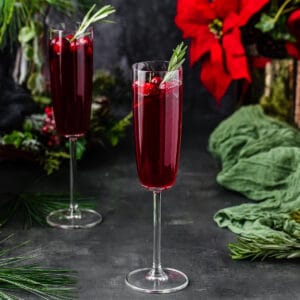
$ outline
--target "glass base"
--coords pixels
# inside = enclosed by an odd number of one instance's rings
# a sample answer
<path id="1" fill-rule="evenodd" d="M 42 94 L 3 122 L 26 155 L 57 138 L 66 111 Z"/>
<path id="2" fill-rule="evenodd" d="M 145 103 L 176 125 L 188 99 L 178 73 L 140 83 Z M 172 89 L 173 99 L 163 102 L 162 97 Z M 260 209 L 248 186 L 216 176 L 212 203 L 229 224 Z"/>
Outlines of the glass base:
<path id="1" fill-rule="evenodd" d="M 47 222 L 50 226 L 58 228 L 67 229 L 72 229 L 89 228 L 93 227 L 98 224 L 102 222 L 102 216 L 97 212 L 93 210 L 87 209 L 77 209 L 72 215 L 70 209 L 61 209 L 51 212 L 47 217 Z"/>
<path id="2" fill-rule="evenodd" d="M 159 294 L 170 293 L 179 291 L 183 289 L 188 285 L 189 281 L 187 276 L 182 272 L 175 269 L 169 268 L 163 268 L 164 276 L 161 278 L 156 278 L 152 276 L 152 268 L 144 268 L 142 269 L 138 269 L 131 272 L 126 275 L 125 282 L 128 286 L 135 290 L 145 293 L 152 293 Z"/>

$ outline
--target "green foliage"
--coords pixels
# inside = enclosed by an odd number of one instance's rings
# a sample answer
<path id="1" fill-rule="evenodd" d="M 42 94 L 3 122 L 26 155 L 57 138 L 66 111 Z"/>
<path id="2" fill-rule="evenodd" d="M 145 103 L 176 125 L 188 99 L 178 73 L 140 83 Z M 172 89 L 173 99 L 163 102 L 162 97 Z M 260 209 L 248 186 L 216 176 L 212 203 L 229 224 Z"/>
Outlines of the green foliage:
<path id="1" fill-rule="evenodd" d="M 14 250 L 22 248 L 27 244 L 27 242 L 18 244 L 17 246 L 9 247 L 4 247 L 3 244 L 9 240 L 13 236 L 8 236 L 0 242 L 0 298 L 10 300 L 20 300 L 25 298 L 18 296 L 21 291 L 31 297 L 52 300 L 70 300 L 75 298 L 75 286 L 77 282 L 74 271 L 63 269 L 49 268 L 45 268 L 36 263 L 32 263 L 38 258 L 37 252 L 33 252 L 30 254 L 22 255 L 12 255 Z"/>
<path id="2" fill-rule="evenodd" d="M 2 227 L 16 215 L 23 216 L 23 227 L 29 229 L 35 224 L 41 226 L 47 226 L 46 219 L 47 215 L 51 212 L 60 209 L 64 209 L 69 207 L 69 195 L 60 193 L 54 194 L 28 193 L 22 193 L 18 195 L 1 195 L 1 198 L 6 201 L 2 201 L 0 208 L 0 227 Z M 87 197 L 82 197 L 76 194 L 76 201 L 81 208 L 95 209 L 95 202 L 93 198 Z"/>
<path id="3" fill-rule="evenodd" d="M 271 64 L 270 73 L 265 76 L 272 76 L 272 82 L 273 83 L 264 88 L 268 89 L 268 92 L 263 95 L 260 100 L 260 103 L 266 113 L 286 122 L 291 122 L 291 114 L 293 102 L 293 89 L 291 85 L 290 60 L 273 60 Z"/>
<path id="4" fill-rule="evenodd" d="M 94 13 L 93 12 L 96 6 L 96 4 L 94 4 L 86 14 L 83 19 L 72 39 L 75 39 L 79 37 L 92 25 L 97 22 L 105 22 L 105 18 L 114 13 L 115 11 L 114 7 L 110 5 L 106 5 L 99 9 Z"/>
<path id="5" fill-rule="evenodd" d="M 18 149 L 31 150 L 37 151 L 39 147 L 40 146 L 33 137 L 33 135 L 29 132 L 25 131 L 25 132 L 15 130 L 8 134 L 4 135 L 1 140 L 2 144 L 7 145 L 13 145 L 13 146 Z"/>
<path id="6" fill-rule="evenodd" d="M 93 81 L 93 93 L 94 97 L 99 95 L 108 96 L 112 94 L 116 86 L 116 80 L 115 76 L 112 76 L 109 72 L 102 70 L 97 70 L 94 72 Z"/>
<path id="7" fill-rule="evenodd" d="M 298 239 L 294 239 L 286 237 L 270 237 L 252 236 L 250 237 L 238 237 L 236 243 L 230 243 L 228 246 L 231 252 L 231 257 L 236 260 L 247 259 L 256 260 L 254 259 L 259 259 L 263 260 L 267 258 L 272 258 L 281 259 L 285 258 L 289 259 L 296 258 L 300 258 L 300 236 Z"/>
<path id="8" fill-rule="evenodd" d="M 79 160 L 81 159 L 83 155 L 86 150 L 86 146 L 87 142 L 85 138 L 83 137 L 81 138 L 79 138 L 76 143 L 76 159 Z M 66 144 L 66 148 L 69 148 L 69 141 L 67 141 Z"/>
<path id="9" fill-rule="evenodd" d="M 45 154 L 41 159 L 40 162 L 47 174 L 48 175 L 52 174 L 53 172 L 59 170 L 59 169 L 61 165 L 64 160 L 69 158 L 69 154 L 63 151 L 59 150 L 58 151 L 52 150 L 47 150 L 46 149 Z"/>
<path id="10" fill-rule="evenodd" d="M 299 9 L 299 0 L 287 0 L 283 1 L 271 1 L 270 9 L 266 12 L 261 14 L 260 19 L 255 25 L 255 28 L 259 29 L 261 32 L 266 33 L 270 36 L 275 40 L 279 40 L 294 41 L 295 39 L 289 32 L 286 24 L 287 20 L 287 16 L 290 12 L 294 10 Z"/>
<path id="11" fill-rule="evenodd" d="M 162 83 L 167 81 L 171 79 L 173 74 L 172 75 L 172 71 L 174 71 L 178 69 L 183 63 L 185 60 L 185 58 L 187 47 L 182 41 L 180 44 L 176 46 L 176 47 L 173 51 L 173 53 L 169 61 L 168 67 L 168 71 L 165 75 L 162 81 Z"/>
<path id="12" fill-rule="evenodd" d="M 100 97 L 99 95 L 108 97 L 112 104 L 113 105 L 121 105 L 130 106 L 127 104 L 131 104 L 131 82 L 125 76 L 123 71 L 118 67 L 116 67 L 111 70 L 113 71 L 101 70 L 96 70 L 94 74 L 93 83 L 94 81 L 93 88 L 93 94 L 94 98 Z"/>
<path id="13" fill-rule="evenodd" d="M 129 114 L 122 119 L 120 120 L 111 127 L 106 134 L 108 139 L 110 142 L 112 146 L 116 146 L 119 142 L 120 138 L 124 137 L 126 129 L 130 124 L 131 126 L 132 112 L 129 113 Z"/>

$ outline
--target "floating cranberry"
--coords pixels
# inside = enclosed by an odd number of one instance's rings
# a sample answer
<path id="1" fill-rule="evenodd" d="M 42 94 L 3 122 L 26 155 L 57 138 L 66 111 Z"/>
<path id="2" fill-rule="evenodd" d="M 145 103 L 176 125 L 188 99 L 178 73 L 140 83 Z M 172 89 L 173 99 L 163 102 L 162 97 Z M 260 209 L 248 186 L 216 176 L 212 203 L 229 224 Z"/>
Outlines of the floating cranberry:
<path id="1" fill-rule="evenodd" d="M 87 36 L 83 36 L 85 37 L 80 37 L 78 40 L 78 46 L 84 46 L 87 51 L 88 54 L 91 55 L 93 50 L 92 48 L 93 46 L 92 40 Z"/>
<path id="2" fill-rule="evenodd" d="M 146 96 L 153 95 L 157 95 L 159 92 L 159 90 L 156 84 L 152 83 L 144 83 L 143 88 L 143 95 Z"/>
<path id="3" fill-rule="evenodd" d="M 152 78 L 151 83 L 155 84 L 155 85 L 159 86 L 162 81 L 162 78 L 158 76 L 156 76 Z"/>
<path id="4" fill-rule="evenodd" d="M 50 42 L 50 46 L 54 53 L 59 54 L 61 54 L 68 46 L 68 41 L 64 38 L 54 37 Z"/>

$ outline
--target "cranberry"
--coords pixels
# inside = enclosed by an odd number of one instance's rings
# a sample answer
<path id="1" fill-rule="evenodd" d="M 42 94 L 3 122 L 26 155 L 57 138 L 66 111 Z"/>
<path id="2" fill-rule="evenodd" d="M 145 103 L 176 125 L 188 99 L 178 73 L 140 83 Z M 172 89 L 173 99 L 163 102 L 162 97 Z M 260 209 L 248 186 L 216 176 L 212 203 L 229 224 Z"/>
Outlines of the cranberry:
<path id="1" fill-rule="evenodd" d="M 53 108 L 49 106 L 47 106 L 47 108 L 46 106 L 44 110 L 46 115 L 51 118 L 53 114 Z"/>
<path id="2" fill-rule="evenodd" d="M 87 51 L 88 54 L 91 55 L 92 55 L 93 51 L 93 45 L 92 40 L 87 36 L 83 36 L 85 37 L 80 37 L 78 40 L 79 47 L 80 46 L 84 46 Z"/>
<path id="3" fill-rule="evenodd" d="M 77 50 L 78 45 L 77 44 L 77 40 L 72 40 L 74 41 L 71 41 L 69 46 L 71 51 L 74 52 L 78 51 Z"/>
<path id="4" fill-rule="evenodd" d="M 155 85 L 159 86 L 162 81 L 162 78 L 158 76 L 156 76 L 152 78 L 151 83 L 155 84 Z"/>
<path id="5" fill-rule="evenodd" d="M 159 92 L 159 90 L 157 86 L 153 83 L 144 83 L 143 88 L 143 95 L 146 96 L 153 95 L 157 95 Z"/>
<path id="6" fill-rule="evenodd" d="M 66 37 L 67 40 L 70 41 L 73 39 L 74 35 L 72 34 L 68 34 Z"/>
<path id="7" fill-rule="evenodd" d="M 64 38 L 54 37 L 50 42 L 50 46 L 54 53 L 59 54 L 61 54 L 64 49 L 68 46 L 68 41 Z"/>

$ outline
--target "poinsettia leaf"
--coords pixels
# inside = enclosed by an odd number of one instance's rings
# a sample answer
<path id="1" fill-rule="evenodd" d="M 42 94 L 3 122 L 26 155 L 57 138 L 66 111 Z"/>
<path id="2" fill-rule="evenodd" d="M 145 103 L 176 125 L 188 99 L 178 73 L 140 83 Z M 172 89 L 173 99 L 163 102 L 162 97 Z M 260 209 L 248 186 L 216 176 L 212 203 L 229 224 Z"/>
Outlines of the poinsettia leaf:
<path id="1" fill-rule="evenodd" d="M 274 28 L 275 24 L 274 18 L 271 16 L 267 14 L 263 13 L 261 16 L 260 21 L 255 25 L 255 29 L 256 28 L 260 30 L 265 33 L 265 32 L 269 32 Z"/>

